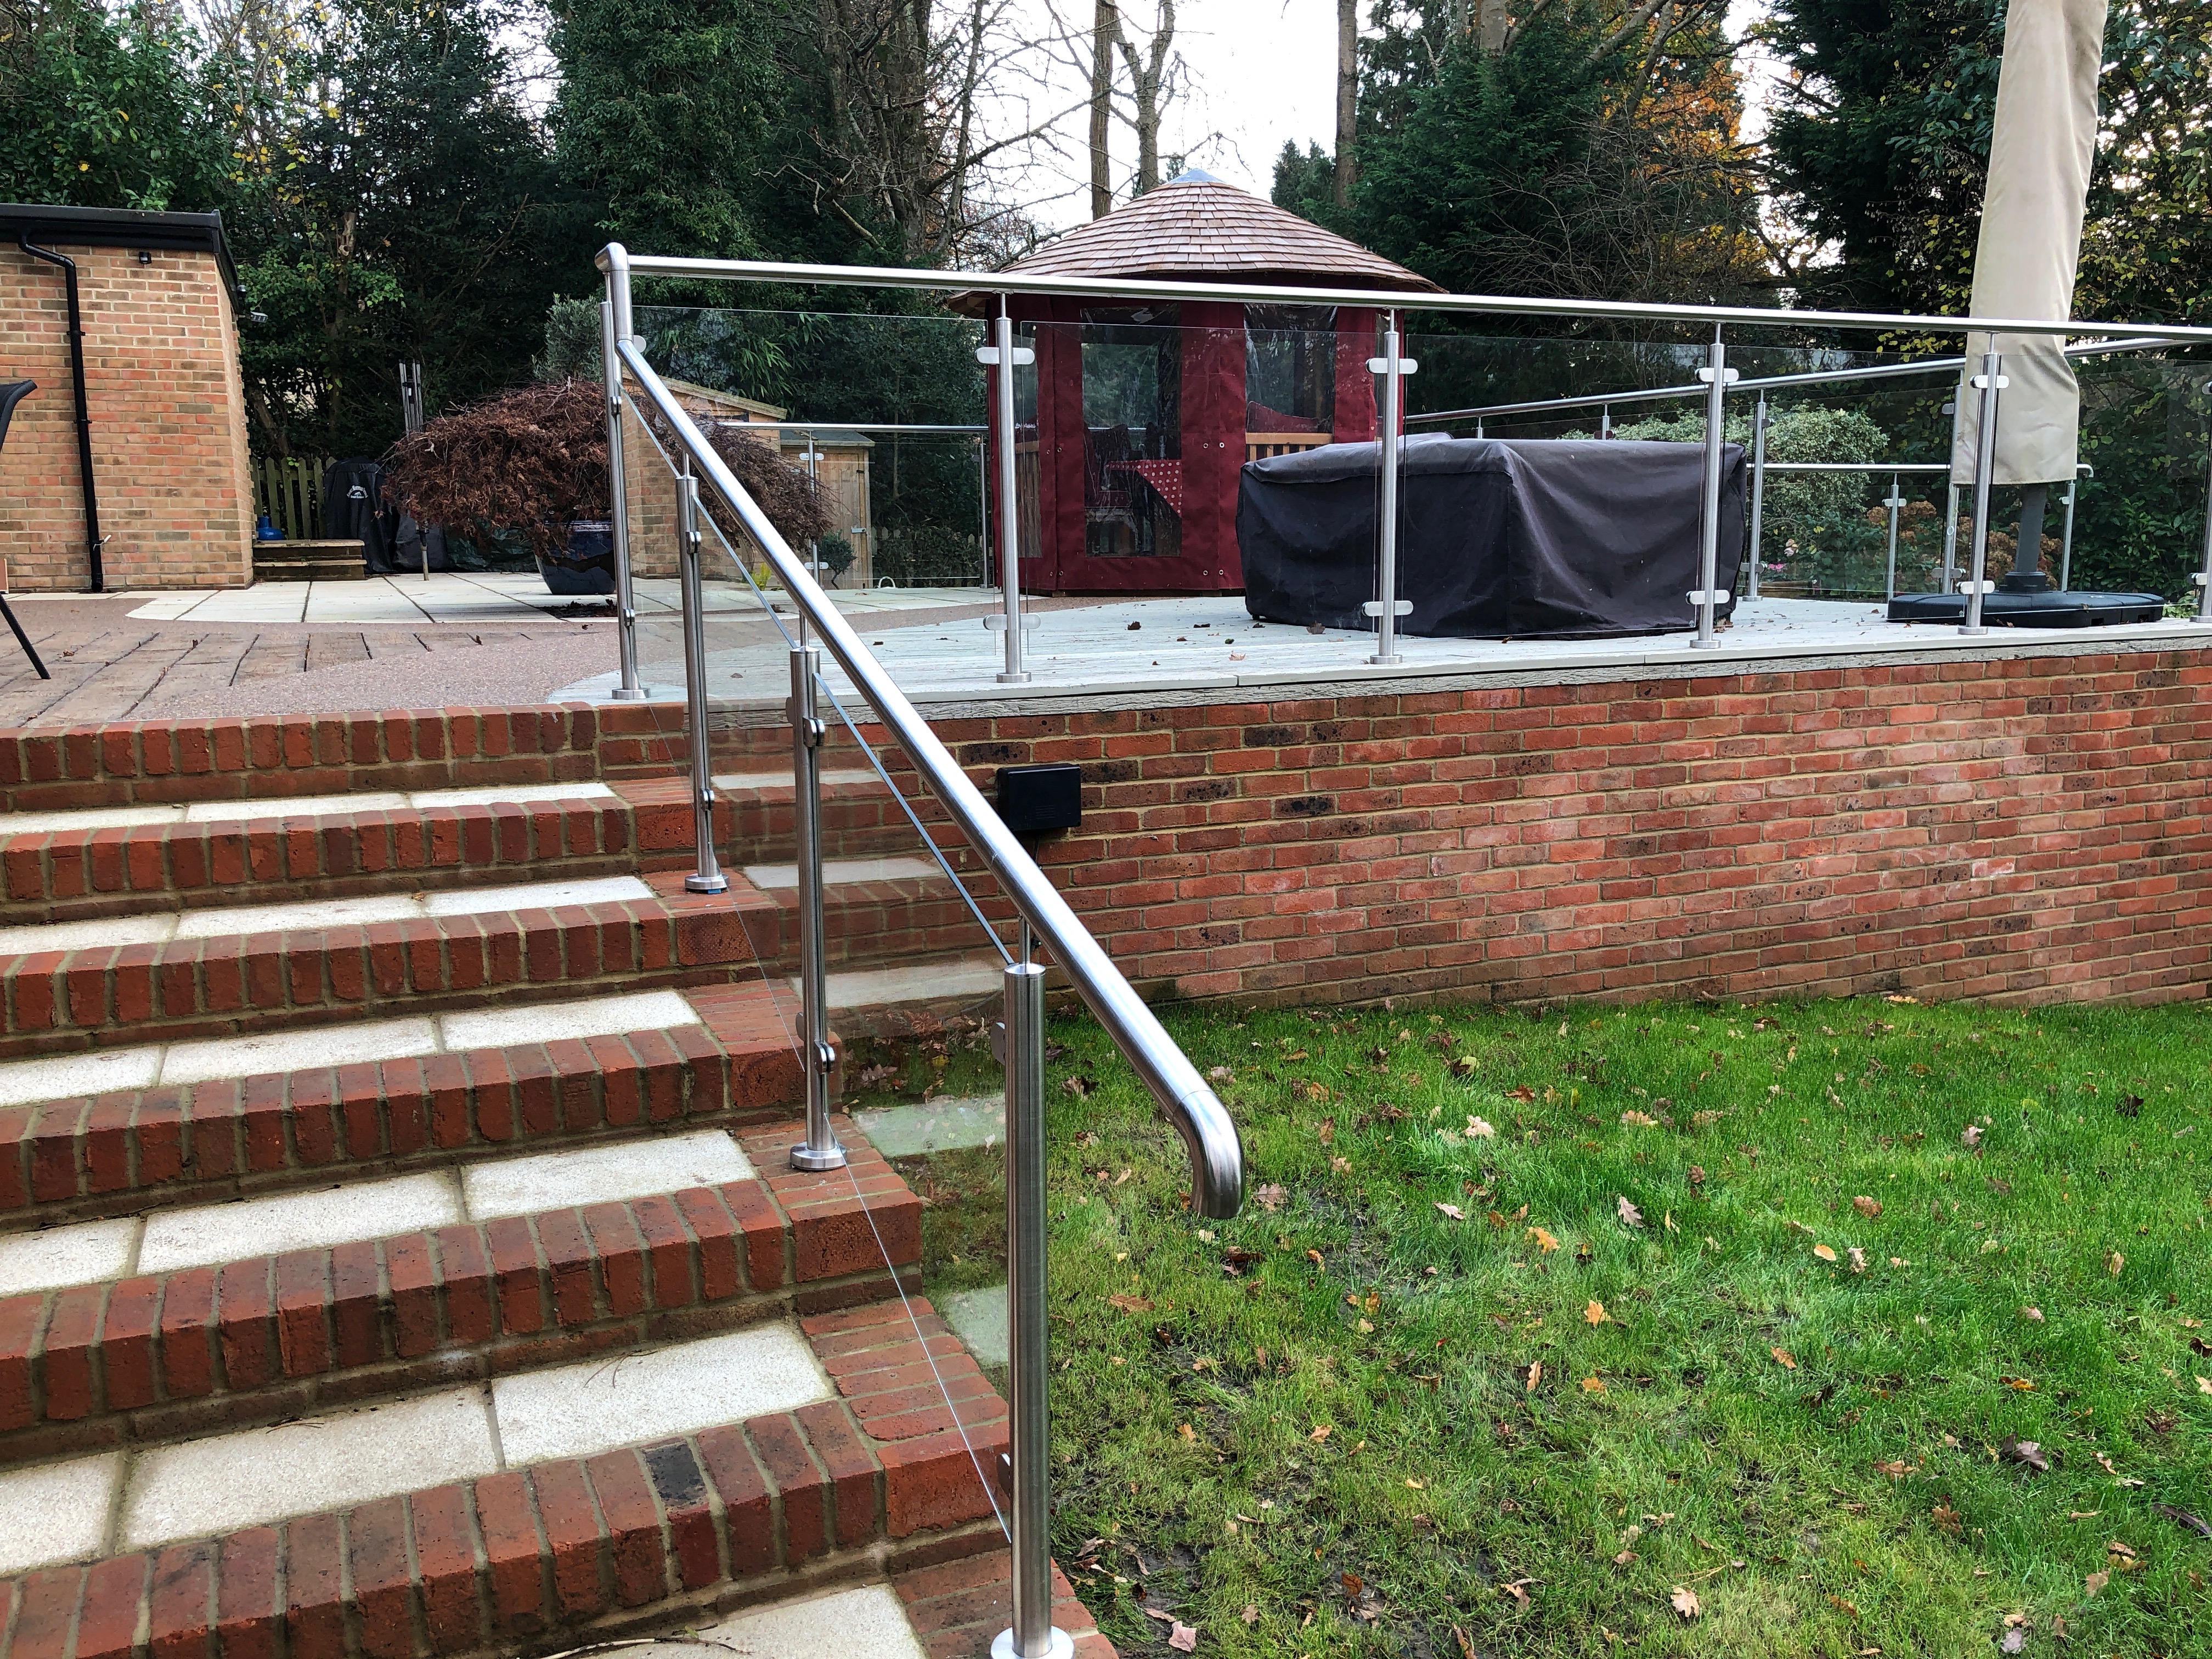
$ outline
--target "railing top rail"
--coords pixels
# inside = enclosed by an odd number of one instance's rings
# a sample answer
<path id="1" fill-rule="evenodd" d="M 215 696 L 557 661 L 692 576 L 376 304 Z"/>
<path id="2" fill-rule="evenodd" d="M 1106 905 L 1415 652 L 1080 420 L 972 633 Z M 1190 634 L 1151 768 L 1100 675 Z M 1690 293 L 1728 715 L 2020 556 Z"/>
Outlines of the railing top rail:
<path id="1" fill-rule="evenodd" d="M 1247 304 L 1297 304 L 1465 314 L 1518 315 L 1768 327 L 1829 328 L 1936 334 L 1995 333 L 2073 336 L 2146 336 L 2170 343 L 2212 343 L 2212 327 L 2069 320 L 1970 318 L 1515 296 L 1419 293 L 1349 288 L 1196 283 L 1139 277 L 1083 278 L 1034 275 L 636 255 L 611 243 L 596 258 L 600 270 L 624 270 L 630 276 L 820 285 L 1124 301 L 1214 301 Z"/>
<path id="2" fill-rule="evenodd" d="M 1218 1219 L 1233 1215 L 1241 1205 L 1243 1158 L 1235 1126 L 1217 1097 L 890 677 L 727 466 L 633 341 L 625 336 L 617 341 L 618 356 L 708 486 L 719 495 L 762 549 L 788 595 L 920 773 L 1124 1054 L 1130 1060 L 1184 1140 L 1193 1166 L 1193 1209 Z"/>
<path id="3" fill-rule="evenodd" d="M 1514 415 L 1585 409 L 1706 395 L 1707 386 L 1701 383 L 1587 394 L 1406 416 L 1407 423 L 1493 418 Z M 1965 356 L 1944 356 L 1895 363 L 1740 380 L 1729 385 L 1730 395 L 1796 387 L 1955 372 L 1966 363 Z M 2063 349 L 2067 358 L 2077 359 L 2164 348 L 2178 343 L 2169 337 L 2130 337 L 2072 344 Z"/>
<path id="4" fill-rule="evenodd" d="M 732 428 L 836 432 L 839 431 L 873 434 L 981 434 L 988 431 L 987 425 L 933 423 L 888 423 L 846 421 L 757 421 L 732 420 L 721 424 Z"/>
<path id="5" fill-rule="evenodd" d="M 1842 463 L 1792 462 L 1766 461 L 1763 465 L 1766 472 L 1869 472 L 1898 474 L 1912 473 L 1949 473 L 1953 469 L 1948 463 L 1854 462 Z"/>

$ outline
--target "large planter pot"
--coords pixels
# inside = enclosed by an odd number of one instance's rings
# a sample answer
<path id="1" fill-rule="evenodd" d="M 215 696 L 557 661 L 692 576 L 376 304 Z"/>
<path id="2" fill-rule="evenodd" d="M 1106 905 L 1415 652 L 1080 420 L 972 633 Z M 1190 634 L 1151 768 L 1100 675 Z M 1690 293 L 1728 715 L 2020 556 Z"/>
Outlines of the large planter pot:
<path id="1" fill-rule="evenodd" d="M 566 547 L 554 554 L 538 553 L 536 563 L 549 592 L 556 595 L 583 597 L 611 595 L 616 590 L 616 563 L 611 522 L 580 520 L 569 523 Z"/>

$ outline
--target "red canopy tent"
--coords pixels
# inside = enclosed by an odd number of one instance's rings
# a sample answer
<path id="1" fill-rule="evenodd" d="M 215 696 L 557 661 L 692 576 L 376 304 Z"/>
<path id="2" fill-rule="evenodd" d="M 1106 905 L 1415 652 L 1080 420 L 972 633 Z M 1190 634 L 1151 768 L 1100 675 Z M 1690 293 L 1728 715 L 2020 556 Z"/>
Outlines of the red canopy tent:
<path id="1" fill-rule="evenodd" d="M 1367 308 L 1010 298 L 1018 335 L 1036 349 L 1035 376 L 1017 373 L 1020 585 L 1031 592 L 1234 592 L 1244 586 L 1235 530 L 1239 470 L 1246 460 L 1336 441 L 1370 441 L 1377 435 L 1374 385 L 1364 364 L 1376 350 L 1376 313 Z M 1200 171 L 1190 171 L 1107 216 L 1072 230 L 1009 268 L 1022 274 L 1111 278 L 1115 276 L 1438 292 L 1425 278 Z M 994 296 L 976 291 L 955 302 L 971 314 L 997 314 Z"/>

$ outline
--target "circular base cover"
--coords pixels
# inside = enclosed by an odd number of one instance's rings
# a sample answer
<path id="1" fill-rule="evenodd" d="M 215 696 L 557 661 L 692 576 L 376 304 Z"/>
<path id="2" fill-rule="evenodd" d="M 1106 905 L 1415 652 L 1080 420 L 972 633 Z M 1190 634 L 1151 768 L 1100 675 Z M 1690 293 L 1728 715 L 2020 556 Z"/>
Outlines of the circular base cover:
<path id="1" fill-rule="evenodd" d="M 1048 1646 L 1044 1659 L 1073 1659 L 1073 1650 L 1072 1638 L 1063 1631 L 1054 1626 L 1050 1631 Z M 1025 1659 L 1016 1651 L 1014 1632 L 1009 1628 L 994 1638 L 991 1651 L 993 1659 Z"/>

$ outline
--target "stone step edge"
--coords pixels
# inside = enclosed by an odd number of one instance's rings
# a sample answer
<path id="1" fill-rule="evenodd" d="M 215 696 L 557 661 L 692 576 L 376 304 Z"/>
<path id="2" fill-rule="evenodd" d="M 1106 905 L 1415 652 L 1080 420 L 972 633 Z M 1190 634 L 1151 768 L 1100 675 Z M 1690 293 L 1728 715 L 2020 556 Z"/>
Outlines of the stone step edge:
<path id="1" fill-rule="evenodd" d="M 389 890 L 403 878 L 410 888 L 447 888 L 475 883 L 492 871 L 558 869 L 564 874 L 629 872 L 638 845 L 635 810 L 623 799 L 591 799 L 446 807 L 426 811 L 384 809 L 312 818 L 223 823 L 173 823 L 15 836 L 0 853 L 0 921 L 10 925 L 90 919 L 143 908 L 149 896 L 195 908 L 297 894 L 339 898 Z"/>
<path id="2" fill-rule="evenodd" d="M 0 1581 L 0 1659 L 425 1659 L 544 1648 L 601 1624 L 760 1599 L 822 1570 L 851 1571 L 927 1534 L 966 1532 L 993 1513 L 969 1450 L 988 1467 L 1006 1443 L 1006 1408 L 925 1300 L 915 1300 L 920 1336 L 897 1302 L 802 1320 L 802 1328 L 838 1387 L 838 1400 L 586 1458 L 562 1460 L 325 1513 Z M 963 1407 L 957 1423 L 923 1362 L 927 1352 Z"/>
<path id="3" fill-rule="evenodd" d="M 562 1208 L 0 1298 L 0 1468 L 114 1444 L 176 1438 L 655 1341 L 748 1323 L 792 1310 L 811 1314 L 879 1298 L 921 1256 L 921 1201 L 848 1120 L 833 1120 L 851 1158 L 847 1170 L 817 1174 L 788 1169 L 789 1127 L 763 1128 L 739 1139 L 759 1178 L 619 1201 Z"/>
<path id="4" fill-rule="evenodd" d="M 0 1060 L 298 1027 L 344 1016 L 379 1018 L 449 1012 L 526 992 L 572 996 L 578 987 L 611 980 L 634 989 L 678 984 L 703 970 L 753 968 L 775 936 L 771 907 L 747 886 L 718 896 L 667 894 L 544 908 L 498 911 L 0 957 Z"/>
<path id="5" fill-rule="evenodd" d="M 556 1041 L 141 1090 L 0 1109 L 0 1225 L 128 1213 L 162 1203 L 257 1194 L 349 1173 L 410 1171 L 463 1155 L 501 1153 L 686 1122 L 779 1115 L 800 1097 L 804 1078 L 789 1036 L 795 999 L 788 988 L 756 981 L 685 991 L 702 1024 L 619 1036 Z"/>

